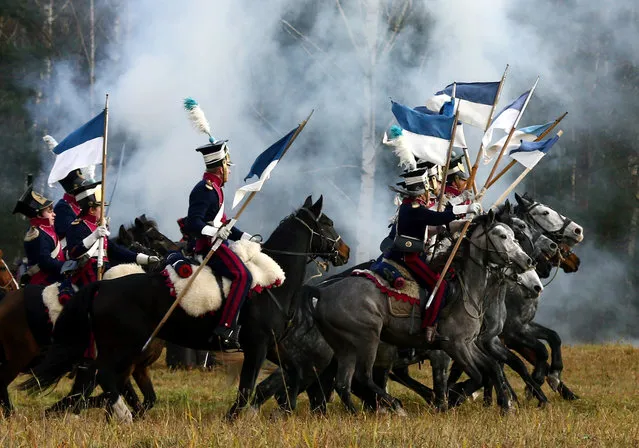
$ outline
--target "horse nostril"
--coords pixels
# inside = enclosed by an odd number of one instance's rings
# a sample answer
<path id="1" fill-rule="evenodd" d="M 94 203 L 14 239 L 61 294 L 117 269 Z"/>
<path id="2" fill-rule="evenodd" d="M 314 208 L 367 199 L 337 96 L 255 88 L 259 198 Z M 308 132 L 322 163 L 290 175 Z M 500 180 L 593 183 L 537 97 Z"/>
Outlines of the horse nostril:
<path id="1" fill-rule="evenodd" d="M 558 245 L 554 242 L 549 245 L 549 246 L 552 251 L 556 251 L 558 249 Z"/>
<path id="2" fill-rule="evenodd" d="M 574 233 L 578 235 L 580 235 L 582 233 L 582 229 L 580 227 L 576 227 L 574 230 Z"/>
<path id="3" fill-rule="evenodd" d="M 527 265 L 530 266 L 534 265 L 533 264 L 533 261 L 529 256 L 527 260 Z"/>
<path id="4" fill-rule="evenodd" d="M 535 285 L 533 289 L 534 289 L 535 292 L 540 293 L 542 291 L 542 287 L 539 285 Z"/>

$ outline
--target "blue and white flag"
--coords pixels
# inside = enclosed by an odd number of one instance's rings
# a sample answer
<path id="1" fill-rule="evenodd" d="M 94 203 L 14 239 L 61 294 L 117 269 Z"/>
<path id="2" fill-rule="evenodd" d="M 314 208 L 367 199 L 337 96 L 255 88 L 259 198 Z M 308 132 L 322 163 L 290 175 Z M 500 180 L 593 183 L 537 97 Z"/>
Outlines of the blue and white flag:
<path id="1" fill-rule="evenodd" d="M 432 111 L 439 112 L 446 103 L 450 101 L 453 94 L 453 87 L 455 84 L 455 98 L 464 101 L 457 101 L 455 107 L 455 112 L 459 109 L 459 121 L 469 125 L 485 129 L 490 119 L 491 114 L 499 88 L 500 82 L 491 82 L 457 83 L 448 85 L 445 89 L 438 92 L 426 102 L 426 106 Z"/>
<path id="2" fill-rule="evenodd" d="M 102 153 L 104 137 L 105 113 L 104 111 L 85 124 L 70 134 L 53 149 L 53 153 L 57 155 L 48 179 L 49 186 L 51 186 L 60 180 L 66 177 L 68 173 L 75 169 L 82 168 L 92 165 L 102 163 Z"/>
<path id="3" fill-rule="evenodd" d="M 468 148 L 465 138 L 464 130 L 462 122 L 458 122 L 457 127 L 455 134 L 455 138 L 453 144 L 454 147 L 463 148 Z M 429 115 L 435 115 L 438 113 L 428 109 L 427 107 L 423 106 L 418 106 L 414 108 L 414 110 Z M 442 108 L 443 115 L 448 115 L 444 105 Z M 454 116 L 454 111 L 450 116 Z M 452 104 L 450 102 L 445 104 Z"/>
<path id="4" fill-rule="evenodd" d="M 522 140 L 518 148 L 511 150 L 509 154 L 511 158 L 517 161 L 528 169 L 532 169 L 558 140 L 560 135 L 553 137 L 553 138 L 537 142 L 528 142 Z"/>
<path id="5" fill-rule="evenodd" d="M 417 159 L 424 161 L 428 161 L 443 166 L 446 162 L 449 143 L 452 135 L 452 128 L 454 121 L 454 117 L 448 117 L 444 115 L 428 115 L 415 110 L 395 102 L 392 102 L 392 111 L 399 124 L 403 130 L 402 134 L 406 144 Z"/>
<path id="6" fill-rule="evenodd" d="M 249 172 L 244 179 L 245 181 L 254 176 L 259 177 L 256 182 L 243 186 L 236 191 L 233 202 L 233 208 L 237 206 L 248 192 L 255 192 L 260 191 L 265 181 L 269 178 L 272 171 L 277 164 L 299 126 L 298 126 L 268 148 L 258 156 L 251 167 Z"/>
<path id="7" fill-rule="evenodd" d="M 522 140 L 524 141 L 533 142 L 538 138 L 549 128 L 555 123 L 553 121 L 542 125 L 535 125 L 515 130 L 510 141 L 509 141 L 506 152 L 519 147 Z M 491 162 L 494 156 L 498 154 L 503 146 L 506 142 L 508 136 L 505 136 L 486 149 L 484 155 L 484 163 L 487 164 Z"/>

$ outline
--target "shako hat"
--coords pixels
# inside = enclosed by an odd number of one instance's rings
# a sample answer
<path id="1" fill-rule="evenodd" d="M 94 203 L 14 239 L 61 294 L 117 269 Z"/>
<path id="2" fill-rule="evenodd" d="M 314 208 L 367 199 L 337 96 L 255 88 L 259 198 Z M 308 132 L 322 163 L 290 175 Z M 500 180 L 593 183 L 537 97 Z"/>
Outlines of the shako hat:
<path id="1" fill-rule="evenodd" d="M 17 202 L 13 211 L 12 214 L 20 213 L 28 218 L 32 218 L 36 217 L 38 213 L 47 208 L 52 206 L 53 202 L 40 194 L 34 191 L 31 184 Z"/>
<path id="2" fill-rule="evenodd" d="M 210 142 L 207 144 L 196 148 L 196 151 L 201 153 L 204 159 L 205 164 L 207 169 L 216 167 L 222 165 L 224 161 L 228 159 L 228 155 L 227 140 L 218 141 Z"/>
<path id="3" fill-rule="evenodd" d="M 459 154 L 454 150 L 451 155 L 451 158 L 447 174 L 447 182 L 451 182 L 456 176 L 466 181 L 469 177 L 464 166 L 463 159 L 463 154 Z"/>
<path id="4" fill-rule="evenodd" d="M 75 191 L 75 199 L 82 209 L 90 207 L 96 207 L 101 205 L 108 206 L 108 204 L 104 202 L 102 195 L 101 180 L 96 182 L 86 182 Z"/>
<path id="5" fill-rule="evenodd" d="M 75 194 L 77 189 L 84 183 L 85 185 L 87 180 L 82 173 L 81 169 L 74 169 L 64 178 L 59 181 L 66 193 Z"/>
<path id="6" fill-rule="evenodd" d="M 396 184 L 399 188 L 390 187 L 392 190 L 405 196 L 419 196 L 425 193 L 430 188 L 427 169 L 421 169 L 407 171 L 400 175 L 404 180 Z"/>

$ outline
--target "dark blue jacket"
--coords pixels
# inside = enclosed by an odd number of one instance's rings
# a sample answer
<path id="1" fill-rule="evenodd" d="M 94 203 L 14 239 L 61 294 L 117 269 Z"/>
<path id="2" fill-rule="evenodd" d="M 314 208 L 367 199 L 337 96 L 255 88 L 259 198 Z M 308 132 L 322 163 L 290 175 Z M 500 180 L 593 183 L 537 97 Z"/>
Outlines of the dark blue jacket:
<path id="1" fill-rule="evenodd" d="M 425 233 L 427 226 L 432 226 L 445 225 L 456 219 L 452 211 L 452 207 L 448 207 L 442 212 L 429 210 L 423 202 L 405 199 L 401 205 L 398 212 L 397 231 L 399 235 L 422 239 L 424 238 Z"/>
<path id="2" fill-rule="evenodd" d="M 31 283 L 41 284 L 46 285 L 54 283 L 62 279 L 60 271 L 64 262 L 62 255 L 54 258 L 50 255 L 56 248 L 58 241 L 51 236 L 42 228 L 35 226 L 30 228 L 25 237 L 24 245 L 29 267 L 37 265 L 41 271 L 32 277 Z"/>
<path id="3" fill-rule="evenodd" d="M 220 209 L 220 206 L 223 201 L 223 192 L 215 177 L 213 181 L 204 179 L 197 183 L 191 192 L 189 198 L 189 204 L 188 213 L 185 222 L 185 231 L 193 240 L 202 237 L 201 231 L 208 223 L 213 221 Z M 237 240 L 241 238 L 243 232 L 236 227 L 233 227 L 229 239 L 233 240 Z M 226 222 L 226 217 L 224 214 L 222 218 L 222 223 Z"/>
<path id="4" fill-rule="evenodd" d="M 88 249 L 84 247 L 83 239 L 87 237 L 94 231 L 91 229 L 97 227 L 90 217 L 85 217 L 74 220 L 67 233 L 67 249 L 70 259 L 77 259 L 86 253 Z M 137 253 L 119 245 L 113 240 L 109 239 L 107 246 L 107 257 L 111 263 L 132 263 L 136 262 Z M 97 257 L 97 252 L 94 256 Z"/>
<path id="5" fill-rule="evenodd" d="M 56 203 L 54 207 L 54 212 L 56 216 L 55 221 L 55 230 L 60 239 L 65 238 L 68 230 L 72 223 L 77 219 L 79 212 L 77 213 L 69 203 L 63 198 Z"/>

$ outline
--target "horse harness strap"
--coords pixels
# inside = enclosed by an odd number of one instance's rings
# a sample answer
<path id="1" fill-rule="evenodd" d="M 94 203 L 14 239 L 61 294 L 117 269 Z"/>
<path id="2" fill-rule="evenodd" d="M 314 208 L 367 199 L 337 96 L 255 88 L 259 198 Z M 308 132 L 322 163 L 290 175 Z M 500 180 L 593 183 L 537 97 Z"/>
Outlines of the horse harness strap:
<path id="1" fill-rule="evenodd" d="M 284 309 L 275 295 L 270 289 L 266 288 L 266 291 L 284 317 L 286 318 L 286 324 L 284 332 L 279 339 L 275 340 L 276 344 L 281 342 L 289 335 L 292 328 L 292 324 L 296 313 L 296 309 L 293 309 L 292 313 L 287 313 Z"/>
<path id="2" fill-rule="evenodd" d="M 563 237 L 563 234 L 566 229 L 573 221 L 569 218 L 560 215 L 563 219 L 563 224 L 560 229 L 555 231 L 551 231 L 547 229 L 533 217 L 530 213 L 533 209 L 543 204 L 539 203 L 539 202 L 535 202 L 529 207 L 525 211 L 538 226 L 547 233 L 554 236 Z"/>

